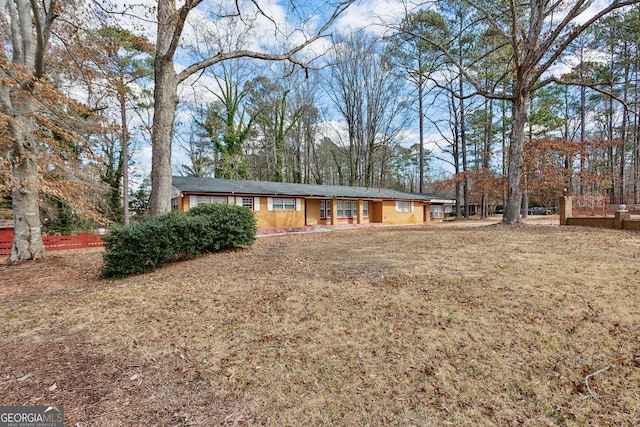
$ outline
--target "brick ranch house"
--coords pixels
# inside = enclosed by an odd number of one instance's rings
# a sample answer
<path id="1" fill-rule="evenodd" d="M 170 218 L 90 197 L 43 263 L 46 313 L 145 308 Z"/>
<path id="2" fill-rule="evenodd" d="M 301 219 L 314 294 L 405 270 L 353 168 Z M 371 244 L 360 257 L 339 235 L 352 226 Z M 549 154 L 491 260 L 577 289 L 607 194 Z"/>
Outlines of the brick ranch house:
<path id="1" fill-rule="evenodd" d="M 272 182 L 174 176 L 172 180 L 173 189 L 172 202 L 172 210 L 187 211 L 192 207 L 207 203 L 225 203 L 241 205 L 252 209 L 257 220 L 258 232 L 262 234 L 281 231 L 296 231 L 309 230 L 319 226 L 333 227 L 393 224 L 400 225 L 413 225 L 444 220 L 444 206 L 455 202 L 434 195 L 414 193 L 406 193 L 384 188 L 353 187 L 329 185 L 315 185 Z"/>

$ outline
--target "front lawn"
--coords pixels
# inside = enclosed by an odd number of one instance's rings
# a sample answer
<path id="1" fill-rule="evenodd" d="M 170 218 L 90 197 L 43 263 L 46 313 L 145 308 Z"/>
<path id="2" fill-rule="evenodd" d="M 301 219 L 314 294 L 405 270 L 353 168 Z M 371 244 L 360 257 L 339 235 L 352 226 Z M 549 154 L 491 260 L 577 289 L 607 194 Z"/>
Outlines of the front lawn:
<path id="1" fill-rule="evenodd" d="M 640 425 L 640 233 L 540 225 L 465 227 L 434 225 L 421 227 L 388 227 L 260 238 L 250 249 L 213 254 L 119 281 L 100 280 L 101 250 L 59 252 L 42 261 L 14 266 L 0 265 L 0 405 L 64 405 L 66 426 L 285 425 L 511 426 L 518 425 Z"/>

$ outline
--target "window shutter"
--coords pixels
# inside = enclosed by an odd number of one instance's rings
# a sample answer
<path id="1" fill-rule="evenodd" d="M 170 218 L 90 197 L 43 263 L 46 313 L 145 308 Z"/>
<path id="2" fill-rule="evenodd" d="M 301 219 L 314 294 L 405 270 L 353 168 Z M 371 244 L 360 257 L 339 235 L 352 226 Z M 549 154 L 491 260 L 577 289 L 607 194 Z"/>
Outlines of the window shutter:
<path id="1" fill-rule="evenodd" d="M 410 211 L 413 212 L 414 210 L 414 203 L 412 200 L 410 203 Z"/>
<path id="2" fill-rule="evenodd" d="M 296 198 L 296 211 L 298 211 L 302 210 L 302 199 L 298 198 Z"/>
<path id="3" fill-rule="evenodd" d="M 235 200 L 235 204 L 239 206 L 242 206 L 243 204 L 243 198 L 241 197 L 236 197 Z"/>
<path id="4" fill-rule="evenodd" d="M 268 201 L 268 211 L 272 211 L 273 209 L 273 198 L 269 197 L 267 201 Z"/>
<path id="5" fill-rule="evenodd" d="M 260 197 L 254 197 L 254 208 L 253 206 L 254 211 L 259 211 L 260 209 Z"/>

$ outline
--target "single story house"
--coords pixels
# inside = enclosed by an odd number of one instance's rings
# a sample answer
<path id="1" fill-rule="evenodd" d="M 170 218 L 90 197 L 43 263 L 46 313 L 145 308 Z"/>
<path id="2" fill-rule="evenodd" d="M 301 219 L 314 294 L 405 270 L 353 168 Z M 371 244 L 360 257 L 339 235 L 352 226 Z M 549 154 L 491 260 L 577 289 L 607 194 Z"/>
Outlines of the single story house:
<path id="1" fill-rule="evenodd" d="M 187 211 L 192 207 L 207 203 L 227 203 L 241 205 L 252 209 L 256 218 L 259 233 L 312 229 L 318 226 L 349 226 L 387 224 L 421 224 L 426 222 L 443 220 L 442 206 L 451 201 L 432 195 L 406 193 L 384 188 L 354 187 L 330 185 L 313 185 L 259 181 L 173 176 L 172 181 L 173 188 L 172 203 L 172 210 Z"/>
<path id="2" fill-rule="evenodd" d="M 430 200 L 430 217 L 431 221 L 442 221 L 448 217 L 452 213 L 455 206 L 455 200 L 446 198 L 440 195 L 429 193 L 416 193 L 423 196 Z"/>

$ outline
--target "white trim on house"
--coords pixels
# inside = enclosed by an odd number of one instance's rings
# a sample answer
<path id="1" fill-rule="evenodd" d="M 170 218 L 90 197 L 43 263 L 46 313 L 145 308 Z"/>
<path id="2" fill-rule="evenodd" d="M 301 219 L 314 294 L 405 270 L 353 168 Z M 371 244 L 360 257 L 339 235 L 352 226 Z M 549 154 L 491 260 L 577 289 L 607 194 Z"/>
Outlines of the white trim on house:
<path id="1" fill-rule="evenodd" d="M 413 202 L 407 201 L 396 201 L 395 204 L 395 208 L 397 212 L 412 212 L 414 209 Z"/>
<path id="2" fill-rule="evenodd" d="M 302 202 L 301 204 L 301 199 L 289 197 L 272 197 L 268 199 L 268 211 L 283 210 L 301 210 Z M 277 201 L 278 208 L 274 208 L 274 201 Z M 287 207 L 293 207 L 290 209 Z"/>
<path id="3" fill-rule="evenodd" d="M 442 219 L 444 216 L 444 206 L 439 204 L 434 204 L 436 205 L 430 205 L 430 218 L 437 219 Z"/>

